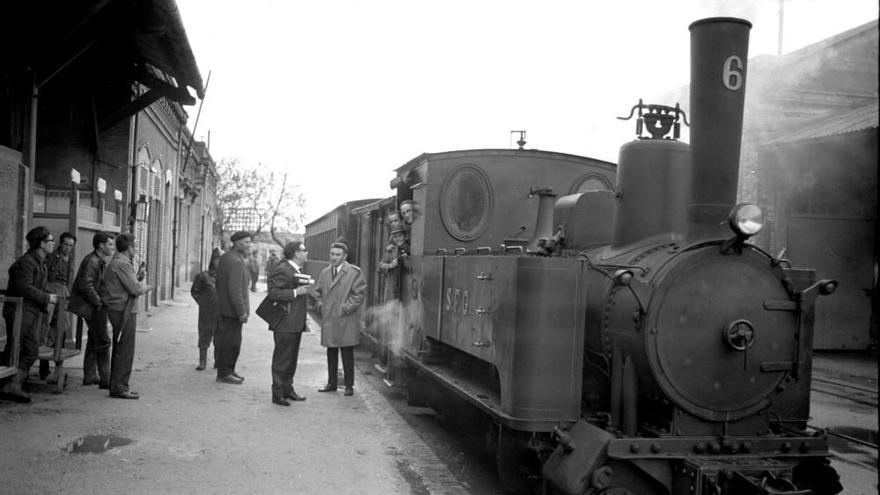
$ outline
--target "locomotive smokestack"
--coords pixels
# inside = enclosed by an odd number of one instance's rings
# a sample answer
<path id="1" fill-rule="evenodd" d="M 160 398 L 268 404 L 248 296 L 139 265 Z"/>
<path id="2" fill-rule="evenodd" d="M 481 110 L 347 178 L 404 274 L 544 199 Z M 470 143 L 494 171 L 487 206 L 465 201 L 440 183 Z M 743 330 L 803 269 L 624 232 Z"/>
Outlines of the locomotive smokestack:
<path id="1" fill-rule="evenodd" d="M 735 206 L 741 145 L 749 34 L 752 25 L 748 21 L 734 18 L 708 18 L 691 23 L 691 72 L 690 105 L 692 173 L 688 236 L 692 238 L 707 236 L 715 237 L 729 234 L 726 223 L 729 212 Z"/>

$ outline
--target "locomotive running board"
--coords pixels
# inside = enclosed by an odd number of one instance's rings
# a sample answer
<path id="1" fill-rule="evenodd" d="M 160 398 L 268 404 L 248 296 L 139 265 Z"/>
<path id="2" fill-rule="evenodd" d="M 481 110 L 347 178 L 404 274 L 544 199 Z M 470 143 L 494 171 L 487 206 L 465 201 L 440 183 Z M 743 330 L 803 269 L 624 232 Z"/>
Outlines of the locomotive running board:
<path id="1" fill-rule="evenodd" d="M 427 364 L 405 353 L 403 357 L 407 362 L 432 379 L 440 383 L 444 389 L 453 391 L 457 395 L 480 409 L 492 417 L 499 423 L 512 429 L 534 432 L 549 432 L 562 423 L 573 422 L 578 419 L 556 419 L 543 421 L 525 420 L 511 416 L 501 410 L 499 394 L 471 381 L 449 369 L 440 365 Z"/>

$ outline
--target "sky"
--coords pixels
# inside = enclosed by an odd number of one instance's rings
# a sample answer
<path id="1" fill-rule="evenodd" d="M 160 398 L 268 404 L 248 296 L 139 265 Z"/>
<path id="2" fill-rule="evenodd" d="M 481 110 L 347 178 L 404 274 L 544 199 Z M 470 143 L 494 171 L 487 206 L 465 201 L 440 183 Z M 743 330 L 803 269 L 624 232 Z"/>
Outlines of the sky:
<path id="1" fill-rule="evenodd" d="M 634 124 L 617 120 L 638 102 L 689 82 L 689 23 L 705 17 L 735 16 L 752 22 L 749 55 L 774 54 L 778 51 L 779 0 L 540 0 L 327 0 L 176 0 L 203 80 L 210 77 L 204 101 L 186 108 L 197 139 L 209 140 L 211 156 L 289 173 L 306 199 L 306 223 L 348 200 L 390 197 L 393 170 L 423 152 L 517 147 L 511 130 L 527 130 L 525 147 L 581 155 L 616 162 L 619 146 L 633 138 Z M 785 0 L 784 7 L 783 54 L 878 18 L 877 0 Z"/>

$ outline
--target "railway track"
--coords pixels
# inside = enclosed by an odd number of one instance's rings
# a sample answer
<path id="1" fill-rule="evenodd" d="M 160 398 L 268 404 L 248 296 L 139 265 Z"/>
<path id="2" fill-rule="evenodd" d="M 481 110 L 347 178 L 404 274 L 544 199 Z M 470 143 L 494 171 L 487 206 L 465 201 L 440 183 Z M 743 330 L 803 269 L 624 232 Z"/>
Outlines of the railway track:
<path id="1" fill-rule="evenodd" d="M 841 400 L 838 405 L 843 410 L 875 410 L 878 406 L 878 395 L 877 380 L 873 378 L 819 369 L 814 369 L 811 388 L 813 393 L 830 396 Z M 862 424 L 846 426 L 821 427 L 813 425 L 808 425 L 811 429 L 823 431 L 829 435 L 831 448 L 836 459 L 871 470 L 870 466 L 876 466 L 876 461 L 878 448 L 876 423 L 870 426 Z M 876 475 L 876 467 L 872 472 Z"/>
<path id="2" fill-rule="evenodd" d="M 877 380 L 860 376 L 831 373 L 818 370 L 814 370 L 812 381 L 812 391 L 818 393 L 841 398 L 851 402 L 876 408 L 878 407 L 878 388 Z"/>

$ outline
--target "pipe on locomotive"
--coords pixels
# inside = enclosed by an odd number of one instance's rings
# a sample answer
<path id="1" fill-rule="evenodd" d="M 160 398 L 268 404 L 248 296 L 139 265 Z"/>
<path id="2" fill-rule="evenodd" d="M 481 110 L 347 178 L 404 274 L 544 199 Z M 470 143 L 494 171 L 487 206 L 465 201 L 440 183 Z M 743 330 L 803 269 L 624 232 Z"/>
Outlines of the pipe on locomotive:
<path id="1" fill-rule="evenodd" d="M 752 24 L 742 19 L 721 17 L 698 20 L 690 25 L 691 37 L 690 133 L 691 173 L 690 204 L 688 208 L 688 239 L 728 236 L 727 219 L 736 202 L 742 132 L 749 35 Z"/>

